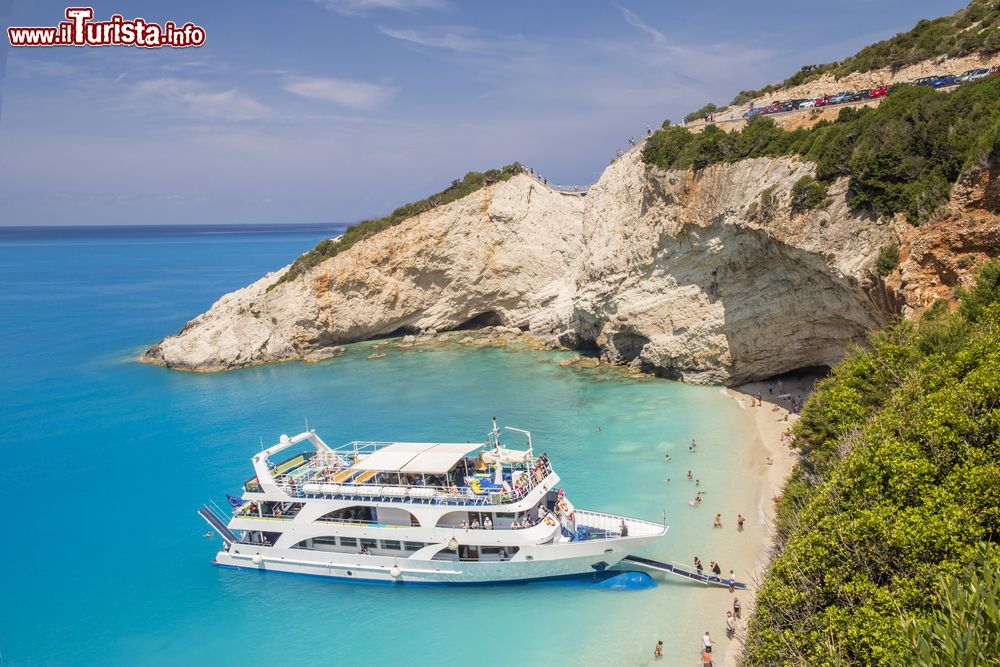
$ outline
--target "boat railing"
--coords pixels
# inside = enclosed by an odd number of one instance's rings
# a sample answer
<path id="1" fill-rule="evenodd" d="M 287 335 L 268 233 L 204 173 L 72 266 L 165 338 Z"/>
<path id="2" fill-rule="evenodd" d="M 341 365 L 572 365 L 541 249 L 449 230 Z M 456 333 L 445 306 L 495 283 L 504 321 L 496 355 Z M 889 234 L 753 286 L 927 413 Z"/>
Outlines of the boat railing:
<path id="1" fill-rule="evenodd" d="M 507 491 L 499 487 L 481 488 L 477 490 L 474 486 L 412 485 L 386 484 L 369 482 L 358 484 L 350 482 L 334 483 L 325 478 L 315 479 L 315 475 L 323 471 L 325 467 L 312 467 L 306 475 L 292 470 L 274 477 L 275 483 L 290 496 L 298 498 L 321 497 L 340 497 L 366 501 L 467 505 L 500 505 L 515 502 L 526 496 L 535 488 L 546 481 L 554 473 L 548 463 L 539 463 L 523 475 L 524 483 Z"/>
<path id="2" fill-rule="evenodd" d="M 665 530 L 664 525 L 653 522 L 605 513 L 576 509 L 575 514 L 575 519 L 577 526 L 586 526 L 593 529 L 597 529 L 616 537 L 621 537 L 621 524 L 624 520 L 629 536 L 661 535 Z"/>

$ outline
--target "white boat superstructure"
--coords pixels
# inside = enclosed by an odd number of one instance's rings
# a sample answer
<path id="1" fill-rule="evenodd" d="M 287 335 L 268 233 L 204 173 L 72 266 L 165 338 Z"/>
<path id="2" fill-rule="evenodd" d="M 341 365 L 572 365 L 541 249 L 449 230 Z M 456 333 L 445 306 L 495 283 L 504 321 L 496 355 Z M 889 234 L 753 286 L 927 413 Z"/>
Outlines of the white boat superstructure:
<path id="1" fill-rule="evenodd" d="M 575 576 L 604 571 L 649 542 L 666 534 L 666 525 L 632 518 L 578 509 L 558 486 L 560 480 L 545 455 L 533 456 L 530 432 L 509 428 L 528 437 L 526 450 L 507 449 L 495 422 L 487 443 L 354 442 L 330 448 L 313 430 L 281 439 L 252 458 L 256 476 L 246 482 L 241 500 L 232 498 L 233 514 L 227 524 L 218 511 L 203 507 L 200 513 L 225 540 L 215 559 L 218 565 L 354 579 L 409 583 L 485 583 Z"/>

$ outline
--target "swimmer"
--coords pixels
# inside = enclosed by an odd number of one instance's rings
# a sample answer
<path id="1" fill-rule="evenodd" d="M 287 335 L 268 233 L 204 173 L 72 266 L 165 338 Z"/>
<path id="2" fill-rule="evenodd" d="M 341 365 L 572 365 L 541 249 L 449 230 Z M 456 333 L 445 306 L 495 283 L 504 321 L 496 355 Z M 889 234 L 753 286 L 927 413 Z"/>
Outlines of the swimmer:
<path id="1" fill-rule="evenodd" d="M 687 478 L 688 480 L 692 480 L 693 479 L 693 475 L 691 470 L 690 469 L 687 473 Z"/>
<path id="2" fill-rule="evenodd" d="M 666 454 L 665 457 L 665 461 L 669 461 L 668 462 L 672 460 L 672 457 L 668 454 Z"/>

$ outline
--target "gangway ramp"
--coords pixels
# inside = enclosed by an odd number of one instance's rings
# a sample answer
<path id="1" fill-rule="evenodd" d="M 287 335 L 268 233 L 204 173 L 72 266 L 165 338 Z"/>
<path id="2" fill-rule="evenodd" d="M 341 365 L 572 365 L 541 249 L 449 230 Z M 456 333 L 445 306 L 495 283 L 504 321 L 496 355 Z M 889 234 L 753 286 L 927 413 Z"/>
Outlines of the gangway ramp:
<path id="1" fill-rule="evenodd" d="M 239 539 L 217 515 L 209 506 L 205 505 L 198 510 L 198 514 L 229 544 L 239 543 Z"/>
<path id="2" fill-rule="evenodd" d="M 664 572 L 678 576 L 687 578 L 704 584 L 728 588 L 730 585 L 729 581 L 713 574 L 701 574 L 687 570 L 674 564 L 666 563 L 637 556 L 628 555 L 621 560 L 640 565 L 655 570 Z M 733 588 L 739 590 L 746 590 L 747 584 L 740 582 L 734 582 Z"/>

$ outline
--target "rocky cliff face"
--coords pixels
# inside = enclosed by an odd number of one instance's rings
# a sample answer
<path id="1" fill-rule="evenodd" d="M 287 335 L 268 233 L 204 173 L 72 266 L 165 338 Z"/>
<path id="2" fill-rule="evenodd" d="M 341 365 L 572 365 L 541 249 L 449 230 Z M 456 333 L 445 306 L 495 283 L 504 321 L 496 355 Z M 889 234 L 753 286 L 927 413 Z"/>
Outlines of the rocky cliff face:
<path id="1" fill-rule="evenodd" d="M 849 344 L 906 306 L 898 291 L 887 288 L 872 268 L 881 248 L 900 239 L 900 226 L 849 213 L 845 180 L 830 189 L 832 204 L 821 211 L 792 212 L 788 205 L 790 186 L 803 175 L 813 173 L 813 165 L 793 159 L 758 159 L 691 172 L 665 172 L 644 165 L 634 150 L 610 166 L 585 197 L 557 193 L 525 174 L 401 223 L 338 254 L 297 279 L 267 289 L 281 274 L 280 270 L 220 299 L 211 309 L 145 352 L 144 360 L 186 370 L 222 370 L 277 360 L 329 356 L 337 344 L 393 334 L 502 324 L 575 346 L 597 346 L 605 359 L 693 382 L 734 383 L 767 377 L 796 368 L 835 363 Z M 760 195 L 772 187 L 778 205 L 761 212 Z"/>

